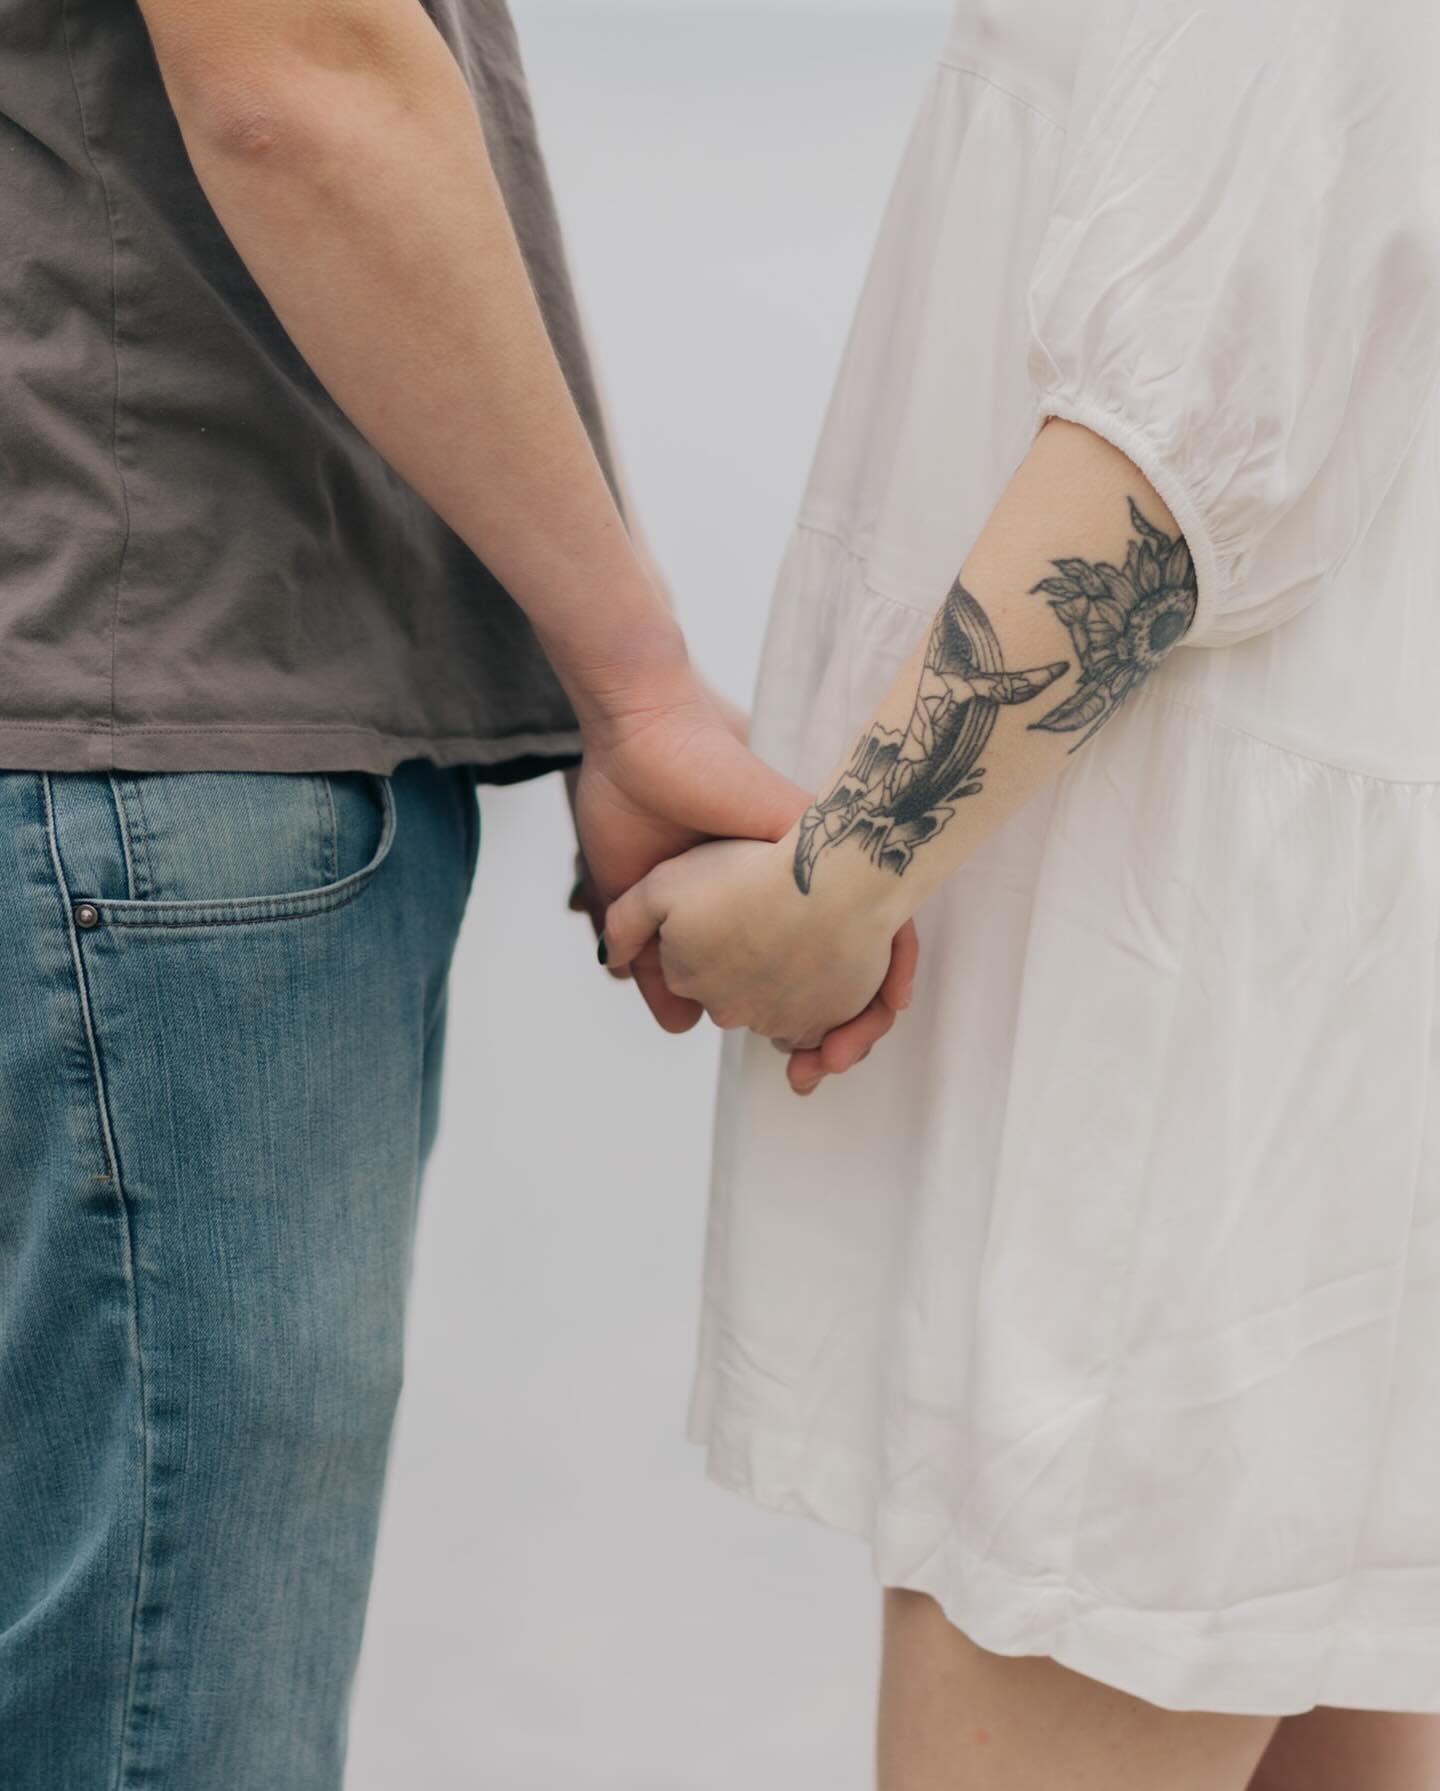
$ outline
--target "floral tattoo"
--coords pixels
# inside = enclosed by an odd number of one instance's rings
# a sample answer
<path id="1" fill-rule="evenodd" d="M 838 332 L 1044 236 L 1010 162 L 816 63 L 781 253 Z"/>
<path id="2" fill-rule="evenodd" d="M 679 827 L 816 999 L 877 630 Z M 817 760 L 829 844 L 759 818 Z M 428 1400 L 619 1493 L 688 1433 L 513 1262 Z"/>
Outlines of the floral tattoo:
<path id="1" fill-rule="evenodd" d="M 853 839 L 876 865 L 903 876 L 919 846 L 942 830 L 955 813 L 954 803 L 981 792 L 986 768 L 978 762 L 1003 707 L 1029 703 L 1071 669 L 1065 660 L 1013 673 L 1005 668 L 998 638 L 984 609 L 957 579 L 933 627 L 909 724 L 903 731 L 875 725 L 858 747 L 846 772 L 802 817 L 794 860 L 794 880 L 802 893 L 809 893 L 820 855 Z M 1193 561 L 1183 537 L 1172 538 L 1147 520 L 1132 499 L 1129 512 L 1139 538 L 1131 541 L 1124 568 L 1076 559 L 1054 561 L 1056 574 L 1037 585 L 1070 635 L 1081 672 L 1076 690 L 1030 726 L 1052 732 L 1084 732 L 1071 751 L 1088 740 L 1190 627 L 1197 603 Z"/>
<path id="2" fill-rule="evenodd" d="M 1189 629 L 1196 611 L 1197 583 L 1191 553 L 1183 536 L 1171 537 L 1146 519 L 1132 498 L 1129 513 L 1139 538 L 1131 541 L 1124 567 L 1073 559 L 1054 562 L 1058 576 L 1045 579 L 1033 589 L 1046 594 L 1054 612 L 1069 632 L 1081 669 L 1079 686 L 1067 699 L 1029 726 L 1055 732 L 1085 730 L 1070 751 L 1074 751 L 1095 733 Z"/>

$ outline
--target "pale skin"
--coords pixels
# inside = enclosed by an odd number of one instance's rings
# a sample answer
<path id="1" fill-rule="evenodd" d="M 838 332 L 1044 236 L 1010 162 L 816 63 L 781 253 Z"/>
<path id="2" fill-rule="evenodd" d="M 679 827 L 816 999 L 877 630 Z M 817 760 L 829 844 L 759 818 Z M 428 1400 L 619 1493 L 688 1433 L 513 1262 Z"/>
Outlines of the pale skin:
<path id="1" fill-rule="evenodd" d="M 1127 506 L 1134 499 L 1158 528 L 1179 536 L 1169 510 L 1126 456 L 1087 430 L 1060 421 L 1044 427 L 963 565 L 960 582 L 982 602 L 1009 668 L 1068 667 L 1039 701 L 1001 707 L 983 756 L 984 793 L 959 799 L 942 831 L 918 849 L 902 876 L 876 865 L 855 842 L 839 845 L 817 869 L 808 894 L 795 887 L 796 827 L 776 844 L 714 842 L 660 868 L 613 906 L 606 926 L 611 962 L 623 964 L 658 940 L 664 974 L 671 989 L 699 1003 L 721 1027 L 754 1029 L 792 1052 L 788 1075 L 797 1092 L 810 1093 L 839 1061 L 819 1046 L 828 1031 L 865 1007 L 887 972 L 890 939 L 985 837 L 1063 770 L 1078 735 L 1037 731 L 1029 724 L 1042 709 L 1074 692 L 1081 672 L 1065 629 L 1034 588 L 1060 558 L 1123 562 L 1132 532 Z M 903 732 L 914 709 L 926 652 L 922 639 L 867 728 Z"/>
<path id="2" fill-rule="evenodd" d="M 224 227 L 317 375 L 361 431 L 494 570 L 527 612 L 578 711 L 587 748 L 577 801 L 581 834 L 603 898 L 634 883 L 659 862 L 708 834 L 774 841 L 791 826 L 807 797 L 753 759 L 690 666 L 680 634 L 621 521 L 549 346 L 463 81 L 431 24 L 413 0 L 142 0 L 142 8 L 194 167 Z M 853 1007 L 816 1051 L 792 1059 L 795 1085 L 854 1063 L 891 1025 L 913 979 L 913 936 L 901 928 L 893 955 L 867 942 L 862 984 L 876 978 L 868 1008 Z M 1364 1728 L 1315 1728 L 1323 1750 L 1340 1734 L 1357 1736 L 1366 1791 L 1419 1791 L 1430 1729 L 1417 1718 L 1357 1718 Z M 946 1626 L 936 1654 L 922 1638 L 889 1671 L 887 1698 L 914 1691 L 900 1729 L 945 1754 L 956 1709 L 945 1688 L 942 1654 L 956 1633 Z M 1285 1724 L 1256 1791 L 1353 1791 L 1357 1775 L 1323 1778 L 1301 1720 Z M 627 957 L 661 1023 L 679 1031 L 697 1019 L 701 1006 L 666 989 L 654 957 L 640 946 Z M 981 1784 L 972 1778 L 924 1779 L 902 1741 L 884 1791 L 919 1791 L 929 1783 Z M 1032 775 L 1019 759 L 1003 781 L 1012 807 Z M 816 1037 L 812 1014 L 794 1035 Z M 1392 1754 L 1404 1776 L 1382 1776 Z"/>
<path id="3" fill-rule="evenodd" d="M 877 1791 L 1361 1791 L 1431 1791 L 1440 1781 L 1440 1718 L 1322 1708 L 1282 1719 L 1161 1710 L 1040 1657 L 1002 1657 L 982 1651 L 950 1623 L 933 1600 L 919 1593 L 893 1590 L 885 1593 L 883 1658 L 877 1743 Z"/>
<path id="4" fill-rule="evenodd" d="M 1085 657 L 1062 613 L 1070 586 L 1104 592 L 1137 544 L 1171 543 L 1151 559 L 1166 570 L 1153 603 L 1193 613 L 1194 574 L 1173 515 L 1128 458 L 1085 429 L 1053 421 L 1040 434 L 964 565 L 959 584 L 988 617 L 1002 670 L 935 648 L 946 607 L 808 813 L 832 825 L 794 828 L 779 844 L 710 843 L 659 869 L 610 909 L 606 934 L 618 962 L 658 940 L 665 977 L 725 1026 L 751 1028 L 791 1051 L 788 1074 L 798 1093 L 814 1091 L 831 1063 L 825 1031 L 865 1003 L 887 971 L 889 937 L 995 828 L 1053 779 L 1134 688 L 1123 653 L 1103 662 L 1116 676 L 1097 712 L 1085 708 Z M 1440 1721 L 1434 1718 L 1324 1710 L 1290 1718 L 1166 1712 L 1040 1657 L 1002 1658 L 975 1646 L 921 1593 L 887 1592 L 877 1768 L 879 1791 L 1379 1791 L 1432 1791 L 1440 1781 Z M 993 726 L 972 756 L 947 745 L 944 715 L 994 699 Z M 918 804 L 904 768 L 929 762 L 963 767 Z M 900 778 L 859 801 L 876 741 L 891 748 Z"/>
<path id="5" fill-rule="evenodd" d="M 489 566 L 528 615 L 579 717 L 586 751 L 576 799 L 578 833 L 601 896 L 608 900 L 665 858 L 711 835 L 778 839 L 803 805 L 803 794 L 749 753 L 690 664 L 679 628 L 619 513 L 553 353 L 486 150 L 479 120 L 455 60 L 417 0 L 142 0 L 142 11 L 193 167 L 218 218 L 310 367 L 356 426 Z M 635 978 L 661 1025 L 684 1031 L 701 1010 L 667 989 L 655 964 L 642 955 Z M 832 1045 L 852 1062 L 894 1023 L 887 989 Z M 901 980 L 914 945 L 908 934 L 897 946 Z"/>
<path id="6" fill-rule="evenodd" d="M 877 1755 L 877 1791 L 1245 1791 L 1277 1727 L 1273 1718 L 1166 1712 L 1039 1657 L 1002 1658 L 977 1647 L 947 1621 L 937 1604 L 920 1593 L 892 1591 L 886 1594 Z"/>

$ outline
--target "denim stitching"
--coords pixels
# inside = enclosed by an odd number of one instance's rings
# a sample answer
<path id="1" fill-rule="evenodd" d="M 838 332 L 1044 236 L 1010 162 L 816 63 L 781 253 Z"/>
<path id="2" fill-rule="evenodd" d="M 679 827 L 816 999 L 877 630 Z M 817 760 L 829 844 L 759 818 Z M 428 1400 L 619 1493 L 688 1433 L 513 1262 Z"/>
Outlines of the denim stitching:
<path id="1" fill-rule="evenodd" d="M 479 854 L 480 842 L 480 815 L 478 794 L 475 785 L 466 772 L 462 771 L 457 774 L 456 781 L 466 844 L 467 887 L 472 887 Z"/>
<path id="2" fill-rule="evenodd" d="M 398 829 L 398 812 L 391 781 L 381 774 L 367 774 L 379 788 L 384 820 L 380 838 L 370 862 L 330 889 L 268 897 L 242 898 L 209 903 L 170 900 L 138 905 L 134 914 L 116 913 L 118 904 L 100 899 L 94 902 L 103 920 L 112 928 L 212 928 L 229 925 L 253 925 L 308 917 L 341 909 L 362 895 L 391 852 Z"/>
<path id="3" fill-rule="evenodd" d="M 143 793 L 143 774 L 119 780 L 122 791 L 127 792 L 127 802 L 134 801 L 135 816 L 129 818 L 129 829 L 135 854 L 136 874 L 136 899 L 148 899 L 153 896 L 156 885 L 150 851 L 151 831 Z"/>
<path id="4" fill-rule="evenodd" d="M 149 851 L 151 829 L 142 789 L 143 776 L 123 778 L 111 773 L 110 781 L 116 800 L 127 870 L 127 898 L 131 900 L 153 899 L 156 886 Z M 338 876 L 338 824 L 329 776 L 308 774 L 316 802 L 319 837 L 319 873 L 322 883 L 333 883 Z M 131 814 L 129 791 L 140 820 L 137 826 Z"/>
<path id="5" fill-rule="evenodd" d="M 119 779 L 111 772 L 109 779 L 121 839 L 126 871 L 126 891 L 128 899 L 136 899 L 138 894 L 135 866 L 133 855 L 128 813 Z"/>
<path id="6" fill-rule="evenodd" d="M 269 911 L 258 910 L 243 913 L 202 910 L 172 918 L 133 917 L 117 916 L 102 902 L 96 904 L 108 925 L 118 928 L 208 928 L 225 925 L 248 925 L 302 918 L 344 908 L 363 894 L 373 874 L 367 871 L 360 886 L 335 899 L 315 901 L 296 900 Z"/>
<path id="7" fill-rule="evenodd" d="M 131 1342 L 136 1372 L 141 1449 L 140 1528 L 137 1544 L 135 1590 L 132 1604 L 130 1647 L 124 1700 L 119 1721 L 114 1791 L 120 1791 L 126 1778 L 126 1759 L 138 1664 L 140 1617 L 144 1597 L 150 1528 L 151 1436 L 148 1415 L 148 1387 L 140 1330 L 139 1305 L 135 1271 L 136 1251 L 133 1216 L 125 1192 L 111 1123 L 108 1098 L 85 972 L 72 910 L 70 894 L 60 854 L 50 773 L 41 773 L 48 850 L 64 911 L 67 936 L 90 1061 L 104 1154 L 123 1222 L 123 1268 L 130 1299 Z"/>
<path id="8" fill-rule="evenodd" d="M 321 882 L 332 883 L 339 877 L 339 858 L 338 819 L 334 799 L 332 779 L 328 774 L 315 777 L 317 804 L 320 810 L 321 844 L 322 857 Z"/>

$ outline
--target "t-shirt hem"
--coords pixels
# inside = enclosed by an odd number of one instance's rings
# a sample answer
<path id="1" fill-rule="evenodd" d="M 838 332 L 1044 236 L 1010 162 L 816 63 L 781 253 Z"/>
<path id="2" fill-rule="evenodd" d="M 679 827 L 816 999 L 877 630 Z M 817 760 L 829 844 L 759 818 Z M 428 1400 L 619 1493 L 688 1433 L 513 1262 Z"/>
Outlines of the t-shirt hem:
<path id="1" fill-rule="evenodd" d="M 528 732 L 494 738 L 481 735 L 407 735 L 360 727 L 251 724 L 234 728 L 169 724 L 111 728 L 94 724 L 0 721 L 0 769 L 56 772 L 131 771 L 369 772 L 387 776 L 406 760 L 425 759 L 441 767 L 474 766 L 478 781 L 507 782 L 545 774 L 578 762 L 583 747 L 578 731 Z"/>

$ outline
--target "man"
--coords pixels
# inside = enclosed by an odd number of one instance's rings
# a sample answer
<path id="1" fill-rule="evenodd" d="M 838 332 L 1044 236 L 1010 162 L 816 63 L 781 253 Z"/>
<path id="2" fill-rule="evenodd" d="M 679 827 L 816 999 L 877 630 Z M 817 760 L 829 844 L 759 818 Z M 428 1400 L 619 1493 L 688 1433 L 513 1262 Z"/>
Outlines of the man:
<path id="1" fill-rule="evenodd" d="M 473 777 L 525 777 L 584 758 L 576 804 L 598 904 L 704 833 L 780 837 L 802 798 L 748 755 L 690 669 L 679 631 L 631 545 L 602 470 L 604 447 L 508 19 L 496 0 L 0 0 L 0 461 L 7 481 L 0 550 L 0 1223 L 0 1780 L 9 1790 L 318 1791 L 338 1785 L 399 1361 L 415 1185 L 433 1130 L 448 961 L 474 862 Z M 681 1029 L 698 1016 L 642 961 L 638 980 L 662 1024 Z M 857 1056 L 891 1019 L 879 1000 L 833 1048 Z"/>

